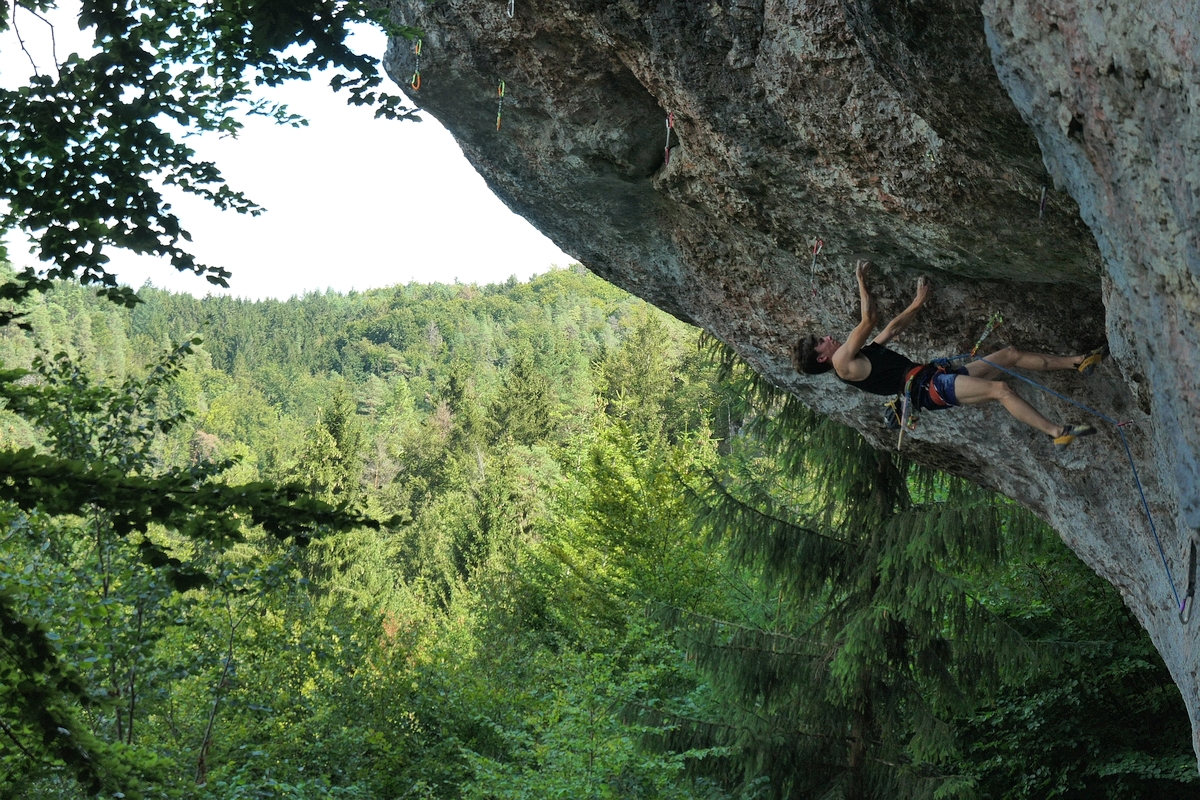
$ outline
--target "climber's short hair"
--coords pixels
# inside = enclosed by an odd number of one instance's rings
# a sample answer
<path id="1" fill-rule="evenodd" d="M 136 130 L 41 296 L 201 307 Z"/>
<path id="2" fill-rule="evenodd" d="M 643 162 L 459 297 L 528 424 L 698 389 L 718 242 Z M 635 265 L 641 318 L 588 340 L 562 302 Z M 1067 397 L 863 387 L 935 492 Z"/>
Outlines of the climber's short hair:
<path id="1" fill-rule="evenodd" d="M 793 367 L 799 372 L 812 375 L 825 373 L 831 369 L 833 365 L 828 361 L 819 363 L 816 348 L 820 338 L 814 334 L 810 334 L 799 339 L 791 349 L 791 358 Z"/>

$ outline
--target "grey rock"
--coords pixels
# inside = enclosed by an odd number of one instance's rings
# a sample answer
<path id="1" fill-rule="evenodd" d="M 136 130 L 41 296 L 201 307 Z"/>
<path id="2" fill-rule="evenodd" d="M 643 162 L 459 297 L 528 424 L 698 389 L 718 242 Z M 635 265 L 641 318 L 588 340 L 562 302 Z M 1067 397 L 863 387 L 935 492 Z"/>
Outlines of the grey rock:
<path id="1" fill-rule="evenodd" d="M 758 371 L 814 408 L 854 427 L 880 449 L 897 444 L 880 423 L 880 403 L 827 377 L 803 377 L 791 370 L 787 348 L 803 332 L 847 332 L 858 320 L 852 263 L 863 256 L 878 264 L 874 284 L 883 318 L 905 307 L 921 274 L 932 276 L 937 294 L 897 347 L 918 360 L 967 352 L 994 311 L 1006 322 L 988 342 L 1053 353 L 1081 353 L 1109 340 L 1115 356 L 1088 379 L 1074 373 L 1043 373 L 1048 386 L 1129 425 L 1126 430 L 1173 574 L 1185 573 L 1188 538 L 1200 527 L 1199 332 L 1200 78 L 1197 74 L 1197 1 L 1079 4 L 1065 0 L 940 0 L 893 4 L 866 0 L 733 0 L 693 3 L 516 0 L 512 19 L 503 0 L 392 0 L 393 19 L 424 30 L 421 91 L 407 90 L 414 59 L 410 42 L 393 39 L 385 59 L 386 69 L 420 107 L 442 121 L 498 196 L 592 271 L 729 343 Z M 1061 451 L 993 405 L 927 415 L 904 445 L 915 458 L 1005 493 L 1040 514 L 1089 565 L 1116 586 L 1153 639 L 1185 696 L 1198 748 L 1197 622 L 1183 626 L 1114 426 Z M 1017 390 L 1054 420 L 1086 421 L 1084 412 L 1016 383 Z M 501 129 L 496 127 L 498 81 L 506 85 Z M 818 237 L 825 243 L 813 272 L 811 248 Z"/>

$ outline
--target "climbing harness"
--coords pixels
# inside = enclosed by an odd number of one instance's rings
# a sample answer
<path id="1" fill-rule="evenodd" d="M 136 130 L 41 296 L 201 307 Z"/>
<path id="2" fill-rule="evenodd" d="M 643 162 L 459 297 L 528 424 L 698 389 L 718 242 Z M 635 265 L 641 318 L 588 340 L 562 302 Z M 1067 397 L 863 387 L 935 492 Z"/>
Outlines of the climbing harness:
<path id="1" fill-rule="evenodd" d="M 422 39 L 418 38 L 414 46 L 415 62 L 415 69 L 410 84 L 414 91 L 418 91 L 421 85 L 420 64 L 420 60 L 422 45 Z"/>
<path id="2" fill-rule="evenodd" d="M 823 248 L 823 239 L 817 238 L 811 248 L 812 253 L 811 272 L 811 288 L 813 297 L 817 297 L 817 291 L 815 283 L 816 268 L 818 256 Z"/>
<path id="3" fill-rule="evenodd" d="M 931 363 L 915 366 L 906 373 L 904 388 L 900 394 L 885 404 L 884 418 L 888 428 L 900 430 L 897 446 L 897 451 L 901 449 L 905 431 L 915 431 L 921 410 L 941 410 L 950 407 L 950 402 L 946 400 L 938 390 L 934 379 L 939 375 L 949 373 L 949 360 L 939 359 Z"/>
<path id="4" fill-rule="evenodd" d="M 673 112 L 669 112 L 666 119 L 666 142 L 664 150 L 664 167 L 669 165 L 671 153 L 670 142 L 671 136 L 674 126 L 675 121 Z"/>
<path id="5" fill-rule="evenodd" d="M 950 406 L 937 390 L 934 379 L 937 375 L 949 372 L 952 362 L 957 358 L 974 357 L 990 334 L 1005 322 L 999 312 L 992 314 L 982 333 L 968 354 L 951 358 L 936 359 L 928 364 L 916 366 L 907 373 L 903 392 L 885 404 L 884 419 L 888 428 L 900 431 L 897 450 L 901 449 L 905 430 L 915 430 L 921 408 L 922 397 L 929 398 L 930 404 L 926 410 L 939 410 Z M 814 251 L 819 253 L 819 247 L 814 245 Z"/>
<path id="6" fill-rule="evenodd" d="M 515 0 L 509 0 L 507 8 L 507 15 L 510 19 L 514 17 L 515 4 Z"/>
<path id="7" fill-rule="evenodd" d="M 500 79 L 498 87 L 498 104 L 496 122 L 496 130 L 499 131 L 501 127 L 501 122 L 505 92 L 505 81 Z"/>
<path id="8" fill-rule="evenodd" d="M 1043 220 L 1047 197 L 1047 187 L 1044 182 L 1041 187 L 1041 192 L 1039 204 L 1039 211 L 1038 216 L 1039 220 Z"/>

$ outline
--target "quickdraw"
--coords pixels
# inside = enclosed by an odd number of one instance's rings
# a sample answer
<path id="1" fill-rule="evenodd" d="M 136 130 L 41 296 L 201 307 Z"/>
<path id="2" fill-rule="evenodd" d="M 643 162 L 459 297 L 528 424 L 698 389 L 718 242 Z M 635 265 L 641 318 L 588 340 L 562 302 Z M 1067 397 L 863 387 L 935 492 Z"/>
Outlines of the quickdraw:
<path id="1" fill-rule="evenodd" d="M 812 255 L 811 268 L 811 279 L 810 283 L 813 297 L 817 296 L 817 290 L 815 282 L 817 259 L 823 248 L 823 239 L 817 238 L 811 248 Z"/>
<path id="2" fill-rule="evenodd" d="M 1190 620 L 1194 601 L 1197 567 L 1197 545 L 1195 537 L 1189 540 L 1188 570 L 1185 596 L 1180 606 L 1179 618 L 1182 624 L 1186 625 Z"/>
<path id="3" fill-rule="evenodd" d="M 515 0 L 509 0 L 507 8 L 507 15 L 510 19 L 513 18 L 515 9 Z"/>
<path id="4" fill-rule="evenodd" d="M 422 45 L 422 39 L 418 38 L 414 46 L 415 62 L 415 69 L 410 83 L 411 87 L 414 91 L 419 91 L 421 85 L 420 60 Z"/>
<path id="5" fill-rule="evenodd" d="M 505 92 L 505 81 L 500 79 L 498 87 L 498 105 L 496 123 L 496 130 L 499 131 L 501 127 L 501 123 L 504 100 Z"/>
<path id="6" fill-rule="evenodd" d="M 1047 186 L 1043 183 L 1041 187 L 1041 191 L 1039 205 L 1039 211 L 1038 215 L 1039 221 L 1043 219 L 1047 198 Z"/>
<path id="7" fill-rule="evenodd" d="M 973 347 L 970 352 L 970 356 L 975 356 L 984 342 L 990 334 L 1004 322 L 1002 315 L 997 312 L 992 315 L 983 332 Z"/>
<path id="8" fill-rule="evenodd" d="M 673 112 L 669 112 L 666 119 L 666 142 L 664 150 L 664 166 L 669 165 L 671 153 L 670 142 L 675 120 Z"/>

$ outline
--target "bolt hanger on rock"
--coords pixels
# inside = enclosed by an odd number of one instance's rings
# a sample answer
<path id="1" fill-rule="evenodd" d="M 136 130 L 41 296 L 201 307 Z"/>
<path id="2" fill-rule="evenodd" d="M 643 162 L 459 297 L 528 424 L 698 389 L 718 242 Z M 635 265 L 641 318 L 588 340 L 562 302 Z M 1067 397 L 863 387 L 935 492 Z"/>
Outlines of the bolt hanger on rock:
<path id="1" fill-rule="evenodd" d="M 970 356 L 974 357 L 979 350 L 983 343 L 994 330 L 1003 324 L 1004 320 L 1002 315 L 997 312 L 993 313 L 982 333 L 970 352 Z"/>

